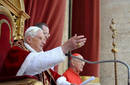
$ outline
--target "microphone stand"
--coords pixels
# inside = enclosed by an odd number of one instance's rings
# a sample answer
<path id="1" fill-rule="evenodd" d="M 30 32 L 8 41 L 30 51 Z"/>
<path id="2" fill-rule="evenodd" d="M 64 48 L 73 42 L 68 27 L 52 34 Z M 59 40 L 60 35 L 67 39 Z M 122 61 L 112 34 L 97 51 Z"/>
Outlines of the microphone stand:
<path id="1" fill-rule="evenodd" d="M 115 62 L 120 63 L 126 66 L 128 70 L 128 85 L 130 85 L 130 66 L 124 62 L 119 60 L 108 60 L 96 61 L 92 61 L 94 62 L 83 59 L 77 57 L 70 54 L 65 54 L 68 56 L 72 56 L 70 57 L 75 58 L 87 63 L 92 64 L 107 63 Z"/>

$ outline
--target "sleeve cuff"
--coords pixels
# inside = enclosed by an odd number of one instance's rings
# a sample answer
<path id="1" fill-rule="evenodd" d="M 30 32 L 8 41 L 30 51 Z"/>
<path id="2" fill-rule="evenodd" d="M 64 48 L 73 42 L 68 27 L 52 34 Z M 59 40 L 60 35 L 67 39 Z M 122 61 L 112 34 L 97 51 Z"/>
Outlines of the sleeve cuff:
<path id="1" fill-rule="evenodd" d="M 57 85 L 71 85 L 71 83 L 67 81 L 65 77 L 63 76 L 61 77 L 59 77 L 56 81 Z"/>

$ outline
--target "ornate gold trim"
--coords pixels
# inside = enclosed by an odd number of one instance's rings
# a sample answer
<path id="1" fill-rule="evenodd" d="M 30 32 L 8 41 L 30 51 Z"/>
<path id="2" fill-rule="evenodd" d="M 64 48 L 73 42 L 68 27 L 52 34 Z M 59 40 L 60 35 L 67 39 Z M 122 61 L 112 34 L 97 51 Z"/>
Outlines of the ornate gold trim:
<path id="1" fill-rule="evenodd" d="M 12 43 L 13 43 L 11 40 L 11 35 L 13 36 L 15 32 L 14 31 L 15 28 L 13 19 L 11 14 L 9 10 L 6 8 L 2 6 L 0 6 L 0 14 L 2 14 L 6 16 L 6 18 L 7 16 L 11 24 L 12 28 L 12 34 L 11 33 L 11 29 L 10 25 L 7 20 L 4 19 L 0 20 L 0 37 L 1 35 L 1 25 L 2 23 L 6 23 L 9 27 L 10 35 L 10 41 L 9 42 L 12 47 Z"/>
<path id="2" fill-rule="evenodd" d="M 0 38 L 1 36 L 1 24 L 5 23 L 9 26 L 10 38 L 9 42 L 12 47 L 12 45 L 13 42 L 11 40 L 11 34 L 12 36 L 11 32 L 11 28 L 7 20 L 3 19 L 1 19 L 0 22 Z"/>
<path id="3" fill-rule="evenodd" d="M 11 14 L 9 10 L 6 8 L 2 6 L 0 6 L 0 14 L 6 15 L 10 21 L 13 29 L 14 27 L 15 29 L 14 25 L 14 22 Z"/>
<path id="4" fill-rule="evenodd" d="M 30 17 L 25 11 L 24 5 L 24 1 L 22 0 L 0 0 L 0 4 L 6 8 L 11 12 L 13 20 L 14 27 L 13 28 L 13 36 L 14 40 L 17 40 L 25 38 L 23 37 L 24 33 L 24 24 L 25 20 L 30 18 Z"/>
<path id="5" fill-rule="evenodd" d="M 0 0 L 0 3 L 7 8 L 13 13 L 17 16 L 19 17 L 23 16 L 25 19 L 29 19 L 31 17 L 25 12 L 24 11 L 24 10 L 19 9 L 13 4 L 8 0 Z"/>
<path id="6" fill-rule="evenodd" d="M 0 82 L 0 85 L 43 85 L 43 83 L 42 82 L 35 79 L 27 78 L 26 79 L 16 80 L 10 81 Z"/>

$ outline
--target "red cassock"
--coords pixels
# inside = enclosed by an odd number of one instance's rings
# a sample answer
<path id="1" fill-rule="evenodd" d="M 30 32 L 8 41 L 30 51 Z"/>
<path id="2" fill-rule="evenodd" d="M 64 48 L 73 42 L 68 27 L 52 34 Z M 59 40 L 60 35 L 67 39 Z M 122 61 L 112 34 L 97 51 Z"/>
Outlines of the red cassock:
<path id="1" fill-rule="evenodd" d="M 37 77 L 28 75 L 18 76 L 16 76 L 17 73 L 25 59 L 28 55 L 30 52 L 26 50 L 22 49 L 17 46 L 13 46 L 9 51 L 4 62 L 1 70 L 0 71 L 0 81 L 13 80 L 17 80 L 23 78 L 21 79 L 29 77 L 37 79 Z M 53 80 L 53 83 L 57 82 L 55 81 L 62 75 L 60 75 L 56 72 L 52 71 L 54 70 L 49 69 L 48 71 L 43 72 L 44 76 L 43 74 L 44 80 L 43 78 L 45 84 L 47 80 L 50 84 Z M 55 85 L 54 83 L 53 85 Z"/>
<path id="2" fill-rule="evenodd" d="M 68 68 L 64 73 L 63 76 L 65 76 L 68 82 L 69 81 L 70 83 L 77 84 L 81 84 L 82 82 L 82 81 L 80 77 L 77 73 L 74 72 L 72 68 Z"/>

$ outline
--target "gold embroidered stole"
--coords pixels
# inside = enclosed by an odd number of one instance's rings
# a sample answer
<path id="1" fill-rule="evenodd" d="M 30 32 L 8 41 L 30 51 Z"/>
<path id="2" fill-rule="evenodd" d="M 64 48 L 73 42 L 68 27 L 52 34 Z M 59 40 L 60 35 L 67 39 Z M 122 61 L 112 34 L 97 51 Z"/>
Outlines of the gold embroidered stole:
<path id="1" fill-rule="evenodd" d="M 51 85 L 52 82 L 50 81 L 53 81 L 55 85 L 56 85 L 55 79 L 54 78 L 49 70 L 48 70 L 44 72 L 43 71 L 43 76 L 44 80 L 43 78 L 44 84 L 45 85 Z"/>

